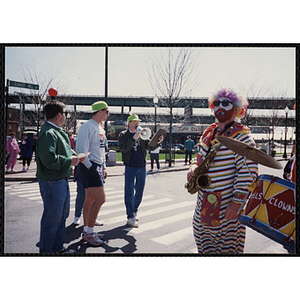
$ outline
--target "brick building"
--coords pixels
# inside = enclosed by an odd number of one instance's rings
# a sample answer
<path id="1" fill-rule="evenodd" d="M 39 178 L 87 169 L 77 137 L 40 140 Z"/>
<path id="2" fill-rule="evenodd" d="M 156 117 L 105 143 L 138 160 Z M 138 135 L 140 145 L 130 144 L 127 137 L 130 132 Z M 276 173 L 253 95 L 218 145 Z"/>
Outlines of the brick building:
<path id="1" fill-rule="evenodd" d="M 19 109 L 12 107 L 8 107 L 7 118 L 7 126 L 6 131 L 7 129 L 6 136 L 7 136 L 12 132 L 16 133 L 16 137 L 19 137 Z"/>

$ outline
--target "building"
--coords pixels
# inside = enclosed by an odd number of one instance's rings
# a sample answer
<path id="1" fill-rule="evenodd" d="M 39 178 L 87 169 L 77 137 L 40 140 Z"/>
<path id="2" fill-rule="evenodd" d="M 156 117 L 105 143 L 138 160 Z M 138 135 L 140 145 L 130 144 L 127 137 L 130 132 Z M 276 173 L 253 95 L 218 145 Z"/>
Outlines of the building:
<path id="1" fill-rule="evenodd" d="M 10 106 L 8 107 L 7 116 L 7 123 L 6 132 L 6 136 L 9 136 L 11 132 L 14 132 L 16 135 L 16 137 L 19 137 L 19 109 Z"/>

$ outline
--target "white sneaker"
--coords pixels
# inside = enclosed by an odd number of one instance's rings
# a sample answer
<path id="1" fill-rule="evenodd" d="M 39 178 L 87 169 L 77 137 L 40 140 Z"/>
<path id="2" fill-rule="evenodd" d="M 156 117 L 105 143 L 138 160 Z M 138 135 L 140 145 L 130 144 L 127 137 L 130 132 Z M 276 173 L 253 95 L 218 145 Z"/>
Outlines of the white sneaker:
<path id="1" fill-rule="evenodd" d="M 133 213 L 134 217 L 136 221 L 139 221 L 139 217 L 138 217 L 137 213 Z"/>
<path id="2" fill-rule="evenodd" d="M 103 242 L 95 232 L 94 232 L 90 234 L 83 232 L 82 236 L 83 240 L 84 240 L 89 243 L 95 246 L 99 246 L 103 244 Z"/>
<path id="3" fill-rule="evenodd" d="M 101 223 L 96 220 L 95 222 L 95 226 L 103 226 L 103 223 Z"/>
<path id="4" fill-rule="evenodd" d="M 73 224 L 74 222 L 74 225 L 79 225 L 80 223 L 80 217 L 75 217 L 74 220 Z"/>
<path id="5" fill-rule="evenodd" d="M 160 169 L 157 169 L 157 172 L 160 172 Z"/>
<path id="6" fill-rule="evenodd" d="M 136 218 L 129 218 L 127 221 L 127 225 L 129 225 L 131 227 L 138 228 L 139 226 L 139 225 L 135 219 Z"/>

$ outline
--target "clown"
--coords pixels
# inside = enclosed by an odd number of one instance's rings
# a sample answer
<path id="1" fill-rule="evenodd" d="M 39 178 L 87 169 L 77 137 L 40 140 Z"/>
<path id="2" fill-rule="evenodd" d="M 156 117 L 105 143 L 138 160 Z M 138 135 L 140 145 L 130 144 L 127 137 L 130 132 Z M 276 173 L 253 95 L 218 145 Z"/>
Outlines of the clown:
<path id="1" fill-rule="evenodd" d="M 243 253 L 245 238 L 245 228 L 238 220 L 238 211 L 247 194 L 250 185 L 258 173 L 258 167 L 256 162 L 246 159 L 246 166 L 243 157 L 222 145 L 210 166 L 209 170 L 204 173 L 212 179 L 210 185 L 204 189 L 198 191 L 197 203 L 194 215 L 193 222 L 194 237 L 199 253 L 203 254 L 212 253 L 216 254 L 223 253 L 233 253 L 231 254 Z M 190 180 L 194 173 L 195 168 L 201 164 L 207 154 L 218 145 L 217 136 L 227 136 L 235 139 L 252 146 L 256 146 L 250 135 L 250 131 L 248 127 L 236 122 L 244 116 L 248 105 L 247 99 L 236 94 L 233 90 L 227 89 L 221 89 L 208 99 L 209 108 L 214 112 L 216 122 L 210 125 L 204 132 L 200 140 L 200 153 L 197 162 L 191 166 L 186 178 Z"/>

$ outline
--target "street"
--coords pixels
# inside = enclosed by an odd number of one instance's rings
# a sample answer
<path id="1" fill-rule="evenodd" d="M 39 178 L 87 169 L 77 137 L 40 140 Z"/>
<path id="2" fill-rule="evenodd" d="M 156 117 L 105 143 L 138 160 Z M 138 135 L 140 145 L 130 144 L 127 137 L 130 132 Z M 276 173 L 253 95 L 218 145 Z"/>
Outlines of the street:
<path id="1" fill-rule="evenodd" d="M 66 247 L 73 249 L 80 254 L 166 254 L 197 254 L 192 228 L 192 219 L 196 203 L 196 195 L 191 195 L 185 190 L 184 185 L 186 181 L 186 170 L 176 172 L 156 173 L 148 174 L 142 203 L 138 212 L 140 228 L 130 228 L 126 224 L 125 206 L 123 200 L 124 176 L 108 177 L 105 186 L 107 199 L 98 216 L 98 220 L 105 225 L 95 227 L 98 232 L 104 233 L 104 245 L 97 247 L 85 243 L 81 238 L 83 222 L 82 216 L 80 225 L 76 226 L 73 224 L 75 207 L 76 189 L 76 183 L 70 181 L 71 200 L 70 213 L 67 223 Z M 5 182 L 5 253 L 38 253 L 39 231 L 43 205 L 37 182 Z M 245 254 L 286 254 L 287 252 L 281 245 L 247 227 L 245 250 Z M 259 174 L 272 174 L 281 178 L 282 170 L 275 170 L 259 165 Z"/>

